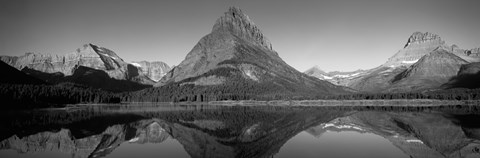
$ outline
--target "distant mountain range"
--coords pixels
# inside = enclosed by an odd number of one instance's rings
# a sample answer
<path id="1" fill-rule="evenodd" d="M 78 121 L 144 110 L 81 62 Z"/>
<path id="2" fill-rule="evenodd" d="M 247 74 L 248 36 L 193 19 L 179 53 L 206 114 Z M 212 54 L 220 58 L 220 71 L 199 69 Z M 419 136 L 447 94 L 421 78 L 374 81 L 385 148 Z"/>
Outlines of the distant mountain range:
<path id="1" fill-rule="evenodd" d="M 454 45 L 447 45 L 438 35 L 428 32 L 424 33 L 416 32 L 409 37 L 405 46 L 390 58 L 383 64 L 375 68 L 367 70 L 359 70 L 352 72 L 332 72 L 328 73 L 324 72 L 317 66 L 311 68 L 303 73 L 339 85 L 345 86 L 363 92 L 376 93 L 399 92 L 415 92 L 427 90 L 436 90 L 448 88 L 479 88 L 478 84 L 474 84 L 475 75 L 478 69 L 469 69 L 469 77 L 460 77 L 459 75 L 463 73 L 460 68 L 464 66 L 463 70 L 467 69 L 467 63 L 473 68 L 480 60 L 480 53 L 478 48 L 467 50 L 461 49 Z M 462 78 L 460 82 L 459 78 Z"/>
<path id="2" fill-rule="evenodd" d="M 150 62 L 146 61 L 126 62 L 112 50 L 91 44 L 86 44 L 74 52 L 63 55 L 49 55 L 33 53 L 27 53 L 21 56 L 0 56 L 0 60 L 24 73 L 13 72 L 12 78 L 23 78 L 31 81 L 35 80 L 49 84 L 73 83 L 97 89 L 115 92 L 137 91 L 123 96 L 124 101 L 201 101 L 224 100 L 246 100 L 253 99 L 260 100 L 283 99 L 311 99 L 326 96 L 365 93 L 397 93 L 430 91 L 457 88 L 480 88 L 477 82 L 479 77 L 480 48 L 467 50 L 459 48 L 455 45 L 447 45 L 437 34 L 416 32 L 411 35 L 404 46 L 383 64 L 373 69 L 348 72 L 323 72 L 320 67 L 316 66 L 302 73 L 287 64 L 277 53 L 268 39 L 241 9 L 232 6 L 214 24 L 211 32 L 202 38 L 198 42 L 179 65 L 172 68 L 160 61 Z M 6 79 L 3 83 L 12 83 Z"/>
<path id="3" fill-rule="evenodd" d="M 128 63 L 111 50 L 91 44 L 86 44 L 74 52 L 63 55 L 58 55 L 27 53 L 22 56 L 0 56 L 0 60 L 32 76 L 53 84 L 65 82 L 70 82 L 107 90 L 112 91 L 127 91 L 138 90 L 150 87 L 164 75 L 166 71 L 170 70 L 169 66 L 162 62 L 151 62 L 144 61 L 140 62 Z"/>

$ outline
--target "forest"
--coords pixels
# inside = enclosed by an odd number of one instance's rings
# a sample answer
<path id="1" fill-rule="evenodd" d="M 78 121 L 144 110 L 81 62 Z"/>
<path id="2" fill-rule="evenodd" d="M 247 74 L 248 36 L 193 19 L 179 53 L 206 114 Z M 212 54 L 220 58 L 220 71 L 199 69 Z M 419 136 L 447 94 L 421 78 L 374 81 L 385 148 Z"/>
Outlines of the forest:
<path id="1" fill-rule="evenodd" d="M 2 83 L 0 86 L 0 99 L 2 100 L 4 108 L 9 109 L 39 108 L 52 107 L 62 107 L 67 104 L 90 103 L 120 103 L 120 98 L 114 93 L 77 85 L 69 83 L 64 83 L 56 85 L 37 84 L 8 84 Z"/>
<path id="2" fill-rule="evenodd" d="M 62 107 L 68 104 L 74 104 L 83 103 L 87 104 L 102 103 L 141 102 L 203 102 L 227 100 L 331 100 L 358 100 L 399 99 L 427 99 L 450 100 L 480 100 L 480 89 L 455 89 L 425 92 L 397 93 L 380 93 L 376 94 L 364 93 L 356 93 L 340 95 L 324 95 L 302 94 L 295 94 L 285 91 L 277 86 L 273 86 L 269 84 L 255 84 L 251 83 L 247 80 L 240 80 L 237 82 L 229 82 L 221 85 L 211 86 L 196 86 L 192 84 L 188 84 L 176 83 L 157 88 L 150 88 L 138 91 L 130 92 L 116 93 L 70 83 L 63 83 L 55 85 L 51 85 L 41 84 L 37 85 L 31 84 L 0 84 L 0 99 L 2 99 L 5 108 L 33 108 L 56 107 Z"/>
<path id="3" fill-rule="evenodd" d="M 268 85 L 255 86 L 246 84 L 229 84 L 217 86 L 195 86 L 191 84 L 183 85 L 176 84 L 158 88 L 151 88 L 135 92 L 125 93 L 121 94 L 120 96 L 124 102 L 140 102 L 144 101 L 149 102 L 203 102 L 225 100 L 307 100 L 317 100 L 321 99 L 328 100 L 363 100 L 394 99 L 427 99 L 450 100 L 480 100 L 480 89 L 456 89 L 427 92 L 394 93 L 356 93 L 340 95 L 311 95 L 313 94 L 303 95 L 293 94 L 281 91 L 270 91 L 269 93 L 265 93 L 265 89 L 269 88 Z"/>

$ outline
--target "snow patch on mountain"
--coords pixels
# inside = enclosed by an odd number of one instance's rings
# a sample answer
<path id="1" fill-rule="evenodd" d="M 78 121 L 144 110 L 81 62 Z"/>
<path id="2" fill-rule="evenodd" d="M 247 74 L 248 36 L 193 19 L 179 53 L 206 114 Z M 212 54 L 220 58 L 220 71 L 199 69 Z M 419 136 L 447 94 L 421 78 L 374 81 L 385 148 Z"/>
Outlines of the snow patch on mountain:
<path id="1" fill-rule="evenodd" d="M 140 64 L 136 63 L 129 63 L 132 65 L 138 67 L 142 67 Z"/>
<path id="2" fill-rule="evenodd" d="M 356 76 L 360 74 L 361 73 L 354 73 L 354 74 L 340 75 L 335 75 L 332 77 L 343 78 L 347 78 Z"/>
<path id="3" fill-rule="evenodd" d="M 249 77 L 251 79 L 255 81 L 256 81 L 260 80 L 255 76 L 251 70 L 245 70 L 245 75 Z"/>
<path id="4" fill-rule="evenodd" d="M 406 64 L 412 64 L 416 63 L 419 59 L 415 60 L 409 61 L 401 61 L 401 63 Z"/>
<path id="5" fill-rule="evenodd" d="M 420 140 L 416 139 L 409 139 L 411 140 L 406 140 L 406 142 L 411 143 L 419 143 L 423 144 L 424 143 Z"/>

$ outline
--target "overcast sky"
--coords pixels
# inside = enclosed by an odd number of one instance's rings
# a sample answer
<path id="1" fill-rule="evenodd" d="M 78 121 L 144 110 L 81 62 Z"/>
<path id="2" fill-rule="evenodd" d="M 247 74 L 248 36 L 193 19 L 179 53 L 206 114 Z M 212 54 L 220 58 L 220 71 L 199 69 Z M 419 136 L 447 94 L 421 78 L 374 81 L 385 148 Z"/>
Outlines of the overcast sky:
<path id="1" fill-rule="evenodd" d="M 409 36 L 416 31 L 437 33 L 449 44 L 456 44 L 462 48 L 480 47 L 480 0 L 401 0 L 351 0 L 347 1 L 337 0 L 326 1 L 316 0 L 235 0 L 154 0 L 150 1 L 134 0 L 28 0 L 1 0 L 0 5 L 0 55 L 22 55 L 26 52 L 57 54 L 69 53 L 87 43 L 92 43 L 113 50 L 126 61 L 163 61 L 170 65 L 178 65 L 201 37 L 209 33 L 215 21 L 231 6 L 240 7 L 259 27 L 272 43 L 273 47 L 287 63 L 302 72 L 316 64 L 326 71 L 338 70 L 343 71 L 372 68 L 382 64 L 391 56 L 404 46 Z"/>

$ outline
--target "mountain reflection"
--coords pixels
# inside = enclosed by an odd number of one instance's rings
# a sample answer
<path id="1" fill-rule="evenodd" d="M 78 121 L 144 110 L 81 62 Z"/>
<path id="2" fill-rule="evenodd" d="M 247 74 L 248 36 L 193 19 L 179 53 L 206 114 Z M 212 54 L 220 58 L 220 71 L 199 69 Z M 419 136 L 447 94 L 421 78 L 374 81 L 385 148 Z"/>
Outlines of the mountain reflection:
<path id="1" fill-rule="evenodd" d="M 312 136 L 311 139 L 320 138 L 326 133 L 331 132 L 351 132 L 372 135 L 386 140 L 408 157 L 480 157 L 480 124 L 474 121 L 480 118 L 478 110 L 474 107 L 457 108 L 453 107 L 433 108 L 388 108 L 371 109 L 348 107 L 337 108 L 333 107 L 276 107 L 236 106 L 230 107 L 222 106 L 216 107 L 195 105 L 197 106 L 112 106 L 57 110 L 12 112 L 3 112 L 1 123 L 2 128 L 0 146 L 0 155 L 7 156 L 6 151 L 14 150 L 20 154 L 10 156 L 22 157 L 23 153 L 29 154 L 50 151 L 67 153 L 74 157 L 108 157 L 117 153 L 131 153 L 145 156 L 150 153 L 135 153 L 136 150 L 128 150 L 129 144 L 137 144 L 146 148 L 172 144 L 180 144 L 185 152 L 191 157 L 275 157 L 287 142 L 297 139 L 297 135 L 307 134 Z M 301 157 L 303 153 L 292 153 Z M 324 153 L 324 157 L 334 156 Z M 320 146 L 317 148 L 328 148 L 328 146 Z"/>

